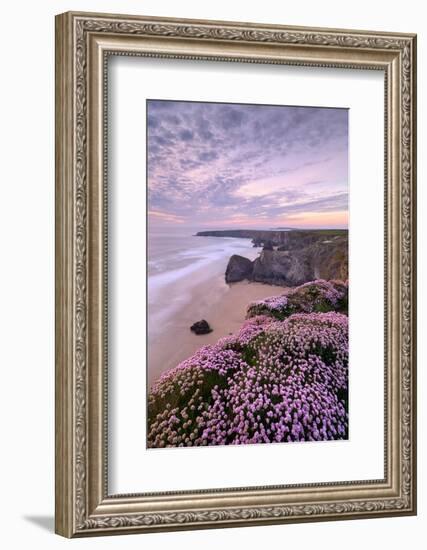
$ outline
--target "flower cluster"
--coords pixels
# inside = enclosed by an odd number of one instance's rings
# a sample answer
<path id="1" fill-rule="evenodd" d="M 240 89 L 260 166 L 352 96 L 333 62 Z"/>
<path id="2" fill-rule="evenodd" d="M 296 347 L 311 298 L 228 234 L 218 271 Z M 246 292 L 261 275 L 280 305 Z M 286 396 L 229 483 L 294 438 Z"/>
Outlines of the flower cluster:
<path id="1" fill-rule="evenodd" d="M 336 312 L 318 313 L 295 313 L 282 321 L 270 316 L 254 316 L 247 320 L 236 335 L 223 338 L 213 345 L 201 348 L 190 358 L 163 374 L 148 394 L 148 447 L 193 446 L 347 439 L 348 435 L 347 397 L 348 379 L 348 316 Z"/>
<path id="2" fill-rule="evenodd" d="M 303 313 L 337 311 L 347 314 L 348 304 L 348 283 L 340 281 L 336 281 L 314 280 L 316 281 L 306 283 L 290 290 L 284 294 L 253 302 L 248 306 L 247 313 L 247 317 L 251 317 L 261 315 L 269 315 L 279 319 L 283 319 L 294 313 Z"/>
<path id="3" fill-rule="evenodd" d="M 279 313 L 286 310 L 288 305 L 288 298 L 285 294 L 281 295 L 269 297 L 265 299 L 256 301 L 251 303 L 248 307 L 248 311 L 256 311 L 257 309 L 261 309 L 270 313 Z"/>

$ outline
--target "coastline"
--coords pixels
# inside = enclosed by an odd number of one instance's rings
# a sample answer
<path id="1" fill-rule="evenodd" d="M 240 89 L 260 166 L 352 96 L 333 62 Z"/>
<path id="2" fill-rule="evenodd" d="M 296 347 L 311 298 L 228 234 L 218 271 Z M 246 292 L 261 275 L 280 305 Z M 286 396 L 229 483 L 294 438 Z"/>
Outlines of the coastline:
<path id="1" fill-rule="evenodd" d="M 149 389 L 160 375 L 189 357 L 202 347 L 214 343 L 221 338 L 237 331 L 245 320 L 246 309 L 250 302 L 272 296 L 282 294 L 286 291 L 286 287 L 277 286 L 255 282 L 244 281 L 227 285 L 224 280 L 224 274 L 219 274 L 212 277 L 203 278 L 192 285 L 191 292 L 180 293 L 179 281 L 171 291 L 173 297 L 179 297 L 172 306 L 175 312 L 156 329 L 149 330 L 147 377 Z M 206 319 L 213 331 L 204 335 L 197 335 L 190 331 L 190 325 L 202 319 Z M 154 318 L 156 314 L 154 303 L 150 307 L 150 316 Z"/>

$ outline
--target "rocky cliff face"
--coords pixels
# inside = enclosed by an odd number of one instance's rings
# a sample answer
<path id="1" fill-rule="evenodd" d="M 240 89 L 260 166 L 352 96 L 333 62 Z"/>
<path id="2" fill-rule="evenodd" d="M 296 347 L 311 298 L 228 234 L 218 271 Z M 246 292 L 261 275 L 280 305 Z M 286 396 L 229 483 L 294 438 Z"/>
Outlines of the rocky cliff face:
<path id="1" fill-rule="evenodd" d="M 348 230 L 263 230 L 241 229 L 234 230 L 225 230 L 203 231 L 197 233 L 196 236 L 245 238 L 252 239 L 254 246 L 261 246 L 267 243 L 282 250 L 292 250 L 298 248 L 303 248 L 313 244 L 327 240 L 333 240 L 339 238 L 347 238 Z"/>
<path id="2" fill-rule="evenodd" d="M 310 245 L 299 249 L 281 250 L 263 250 L 260 255 L 254 262 L 252 279 L 256 281 L 286 286 L 296 286 L 315 279 L 323 279 L 328 280 L 333 279 L 348 280 L 348 237 L 339 237 L 333 241 L 325 240 L 316 242 Z"/>
<path id="3" fill-rule="evenodd" d="M 288 251 L 267 250 L 263 250 L 258 258 L 254 261 L 253 266 L 252 280 L 265 283 L 286 286 L 295 286 L 307 281 L 313 279 L 308 259 L 305 254 L 297 252 L 292 253 Z"/>
<path id="4" fill-rule="evenodd" d="M 263 249 L 259 257 L 252 262 L 240 256 L 234 256 L 230 259 L 226 274 L 226 282 L 236 282 L 246 279 L 271 284 L 285 286 L 296 286 L 312 280 L 321 279 L 329 280 L 336 279 L 344 281 L 348 279 L 348 240 L 347 231 L 345 235 L 336 235 L 331 238 L 318 238 L 313 242 L 308 241 L 308 245 L 304 237 L 297 248 L 296 241 L 292 241 L 293 246 L 283 245 L 278 249 Z"/>
<path id="5" fill-rule="evenodd" d="M 348 271 L 348 237 L 347 236 L 328 241 L 324 241 L 313 245 L 307 249 L 311 259 L 311 265 L 315 278 L 328 280 L 332 279 L 347 280 L 349 276 Z"/>

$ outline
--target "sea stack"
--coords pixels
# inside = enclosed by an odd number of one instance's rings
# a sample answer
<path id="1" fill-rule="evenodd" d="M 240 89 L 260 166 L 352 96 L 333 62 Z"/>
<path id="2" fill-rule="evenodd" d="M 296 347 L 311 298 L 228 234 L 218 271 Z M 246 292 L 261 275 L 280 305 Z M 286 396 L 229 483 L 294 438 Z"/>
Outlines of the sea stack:
<path id="1" fill-rule="evenodd" d="M 253 270 L 253 262 L 247 258 L 243 257 L 239 255 L 232 255 L 228 263 L 225 275 L 225 279 L 227 283 L 232 283 L 241 281 L 245 279 L 251 279 Z"/>

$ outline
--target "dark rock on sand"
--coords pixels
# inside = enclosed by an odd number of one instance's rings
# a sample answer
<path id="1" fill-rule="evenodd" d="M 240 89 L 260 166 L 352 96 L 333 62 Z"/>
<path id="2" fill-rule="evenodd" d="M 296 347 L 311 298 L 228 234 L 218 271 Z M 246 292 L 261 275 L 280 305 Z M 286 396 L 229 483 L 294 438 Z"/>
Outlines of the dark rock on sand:
<path id="1" fill-rule="evenodd" d="M 190 328 L 191 331 L 198 335 L 207 334 L 211 332 L 212 332 L 212 330 L 210 326 L 206 320 L 200 320 L 202 321 L 195 322 Z"/>
<path id="2" fill-rule="evenodd" d="M 227 283 L 239 282 L 245 279 L 251 279 L 253 270 L 253 262 L 247 258 L 237 255 L 232 255 L 228 263 L 225 275 L 225 279 Z"/>

